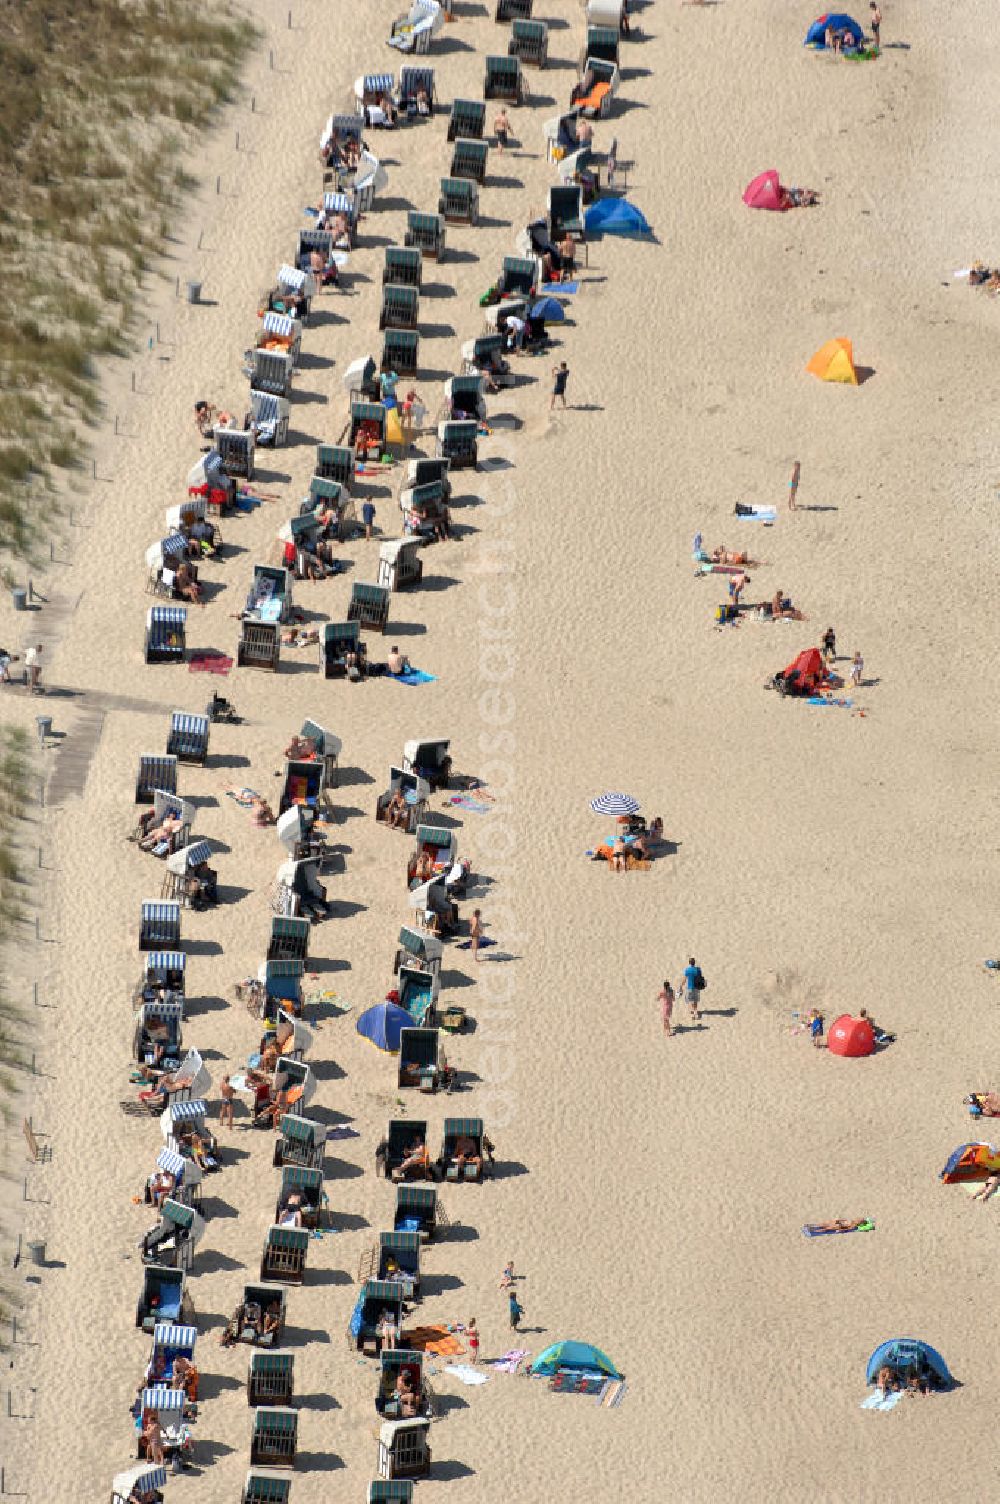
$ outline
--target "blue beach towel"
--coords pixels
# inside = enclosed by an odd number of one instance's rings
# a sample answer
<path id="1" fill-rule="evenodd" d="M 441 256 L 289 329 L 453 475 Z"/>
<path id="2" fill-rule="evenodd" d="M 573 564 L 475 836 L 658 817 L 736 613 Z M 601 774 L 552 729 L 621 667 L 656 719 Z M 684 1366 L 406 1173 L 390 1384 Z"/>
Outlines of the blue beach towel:
<path id="1" fill-rule="evenodd" d="M 498 942 L 489 937 L 481 937 L 479 943 L 481 949 L 493 946 Z M 470 939 L 459 943 L 457 948 L 463 950 L 470 950 L 472 943 Z"/>
<path id="2" fill-rule="evenodd" d="M 539 291 L 540 295 L 573 295 L 579 290 L 579 282 L 575 281 L 549 284 L 541 284 Z"/>
<path id="3" fill-rule="evenodd" d="M 386 675 L 397 682 L 411 686 L 419 685 L 436 681 L 436 676 L 417 669 L 412 669 L 405 673 L 397 675 Z"/>

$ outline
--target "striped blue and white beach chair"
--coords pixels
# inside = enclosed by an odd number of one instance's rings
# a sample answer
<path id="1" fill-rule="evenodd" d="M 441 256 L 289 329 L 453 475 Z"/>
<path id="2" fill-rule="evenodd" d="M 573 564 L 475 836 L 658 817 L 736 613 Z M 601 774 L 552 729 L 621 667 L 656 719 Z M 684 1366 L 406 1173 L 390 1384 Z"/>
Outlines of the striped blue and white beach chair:
<path id="1" fill-rule="evenodd" d="M 432 116 L 437 98 L 436 94 L 434 68 L 426 65 L 404 65 L 400 70 L 399 91 L 399 103 L 409 116 L 425 115 Z M 435 4 L 434 8 L 440 15 L 440 6 Z"/>
<path id="2" fill-rule="evenodd" d="M 172 755 L 182 761 L 204 764 L 208 754 L 210 727 L 209 719 L 205 716 L 175 711 L 172 715 L 166 750 L 168 755 Z"/>
<path id="3" fill-rule="evenodd" d="M 172 1149 L 164 1147 L 157 1156 L 156 1170 L 173 1176 L 176 1182 L 171 1197 L 185 1205 L 200 1208 L 202 1191 L 203 1171 L 196 1162 Z"/>
<path id="4" fill-rule="evenodd" d="M 214 441 L 226 474 L 231 477 L 252 482 L 254 475 L 255 431 L 251 428 L 240 429 L 219 427 L 214 431 Z M 272 386 L 261 384 L 259 390 L 271 392 Z M 277 392 L 278 396 L 287 396 L 287 392 Z M 252 380 L 251 387 L 251 396 L 255 388 Z"/>
<path id="5" fill-rule="evenodd" d="M 147 664 L 184 662 L 186 650 L 186 629 L 187 611 L 185 607 L 167 606 L 152 606 L 147 612 L 144 647 L 145 660 Z"/>
<path id="6" fill-rule="evenodd" d="M 354 88 L 356 113 L 361 116 L 367 126 L 376 128 L 389 126 L 391 122 L 382 105 L 384 99 L 392 99 L 395 91 L 395 76 L 391 73 L 378 72 L 360 76 L 355 82 Z"/>
<path id="7" fill-rule="evenodd" d="M 287 442 L 290 410 L 289 400 L 267 392 L 251 391 L 248 421 L 253 425 L 257 446 L 262 447 L 281 447 Z"/>
<path id="8" fill-rule="evenodd" d="M 140 916 L 139 948 L 142 952 L 178 948 L 181 936 L 181 911 L 179 903 L 149 900 L 142 902 Z"/>
<path id="9" fill-rule="evenodd" d="M 164 988 L 173 993 L 183 995 L 185 990 L 186 970 L 186 954 L 178 950 L 153 950 L 145 955 L 143 966 L 143 986 Z"/>

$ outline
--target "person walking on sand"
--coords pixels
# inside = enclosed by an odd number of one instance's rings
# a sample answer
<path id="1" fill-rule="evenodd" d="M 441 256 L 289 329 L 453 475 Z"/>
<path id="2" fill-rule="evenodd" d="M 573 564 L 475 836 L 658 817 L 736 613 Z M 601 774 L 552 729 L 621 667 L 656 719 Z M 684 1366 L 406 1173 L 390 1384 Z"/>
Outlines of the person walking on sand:
<path id="1" fill-rule="evenodd" d="M 511 1258 L 505 1266 L 502 1272 L 499 1288 L 502 1290 L 506 1289 L 510 1289 L 514 1282 L 515 1277 L 514 1266 L 514 1262 Z"/>
<path id="2" fill-rule="evenodd" d="M 684 978 L 686 993 L 686 997 L 691 1013 L 692 1021 L 700 1023 L 701 1015 L 699 1003 L 701 991 L 705 989 L 706 983 L 700 967 L 692 955 L 684 972 Z"/>
<path id="3" fill-rule="evenodd" d="M 509 137 L 510 123 L 505 109 L 501 108 L 494 120 L 493 127 L 496 140 L 498 153 L 503 154 L 506 149 Z"/>
<path id="4" fill-rule="evenodd" d="M 836 660 L 836 636 L 835 631 L 832 626 L 827 628 L 822 638 L 821 644 L 822 652 L 825 662 L 829 663 Z"/>
<path id="5" fill-rule="evenodd" d="M 860 651 L 856 651 L 854 655 L 851 670 L 851 682 L 854 687 L 860 687 L 864 670 L 864 663 L 862 655 Z"/>
<path id="6" fill-rule="evenodd" d="M 882 21 L 882 15 L 877 0 L 870 0 L 870 22 L 875 45 L 876 52 L 880 51 L 880 29 Z"/>
<path id="7" fill-rule="evenodd" d="M 220 1084 L 220 1091 L 221 1101 L 219 1115 L 219 1125 L 232 1129 L 234 1125 L 234 1106 L 235 1090 L 231 1083 L 229 1074 L 224 1074 Z"/>
<path id="8" fill-rule="evenodd" d="M 797 494 L 799 485 L 801 470 L 800 462 L 796 460 L 793 465 L 791 476 L 789 483 L 789 510 L 794 512 L 797 508 Z"/>
<path id="9" fill-rule="evenodd" d="M 470 1356 L 472 1364 L 477 1365 L 479 1360 L 480 1337 L 475 1318 L 471 1318 L 466 1332 L 470 1352 Z"/>
<path id="10" fill-rule="evenodd" d="M 376 514 L 376 510 L 374 504 L 369 500 L 363 503 L 362 508 L 362 517 L 365 533 L 366 542 L 372 540 Z"/>
<path id="11" fill-rule="evenodd" d="M 42 669 L 41 662 L 43 647 L 40 643 L 33 647 L 29 647 L 25 654 L 24 660 L 28 678 L 29 693 L 33 694 L 38 693 L 40 688 L 40 678 Z"/>
<path id="12" fill-rule="evenodd" d="M 512 1330 L 517 1331 L 521 1320 L 524 1314 L 524 1310 L 519 1302 L 515 1291 L 511 1289 L 508 1296 L 509 1302 L 509 1314 L 510 1326 Z"/>
<path id="13" fill-rule="evenodd" d="M 470 922 L 470 947 L 473 962 L 478 963 L 478 954 L 483 934 L 483 923 L 481 915 L 481 910 L 477 908 L 473 912 L 472 918 Z"/>
<path id="14" fill-rule="evenodd" d="M 661 989 L 657 996 L 661 1004 L 661 1008 L 664 1036 L 672 1037 L 672 1015 L 675 996 L 669 980 L 665 980 Z"/>
<path id="15" fill-rule="evenodd" d="M 550 401 L 550 411 L 554 408 L 555 400 L 560 397 L 564 410 L 566 406 L 566 390 L 569 373 L 565 360 L 552 369 L 553 383 L 553 388 Z"/>

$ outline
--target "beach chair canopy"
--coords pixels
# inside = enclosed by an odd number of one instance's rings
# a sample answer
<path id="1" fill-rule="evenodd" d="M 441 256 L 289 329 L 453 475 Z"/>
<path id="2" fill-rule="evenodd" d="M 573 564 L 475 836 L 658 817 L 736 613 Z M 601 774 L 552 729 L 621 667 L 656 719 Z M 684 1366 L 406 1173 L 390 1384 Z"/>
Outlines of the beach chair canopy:
<path id="1" fill-rule="evenodd" d="M 165 864 L 168 871 L 177 876 L 183 876 L 201 863 L 210 861 L 213 851 L 209 842 L 205 840 L 199 840 L 191 843 L 168 856 Z"/>
<path id="2" fill-rule="evenodd" d="M 904 1377 L 910 1374 L 932 1374 L 943 1386 L 951 1386 L 953 1380 L 943 1356 L 927 1343 L 918 1339 L 897 1338 L 888 1340 L 880 1344 L 869 1358 L 866 1370 L 866 1383 L 874 1384 L 880 1367 L 888 1366 Z M 537 1372 L 537 1364 L 532 1370 Z"/>
<path id="3" fill-rule="evenodd" d="M 358 1033 L 384 1051 L 391 1053 L 399 1052 L 401 1032 L 412 1024 L 410 1013 L 390 1002 L 386 1001 L 368 1008 L 357 1020 L 356 1029 Z"/>
<path id="4" fill-rule="evenodd" d="M 837 33 L 847 32 L 856 46 L 863 42 L 864 34 L 863 29 L 854 18 L 845 13 L 824 13 L 815 20 L 808 29 L 803 45 L 818 50 L 824 50 L 826 46 L 826 36 L 827 30 Z"/>
<path id="5" fill-rule="evenodd" d="M 807 371 L 826 382 L 859 385 L 853 357 L 852 341 L 845 337 L 838 337 L 830 340 L 813 355 L 806 366 Z"/>
<path id="6" fill-rule="evenodd" d="M 607 198 L 598 200 L 587 208 L 585 215 L 586 230 L 590 234 L 603 234 L 633 237 L 651 234 L 650 226 L 638 208 L 622 198 Z"/>
<path id="7" fill-rule="evenodd" d="M 782 209 L 780 180 L 777 169 L 769 169 L 757 175 L 749 184 L 742 195 L 744 204 L 751 208 L 769 210 L 778 210 Z"/>
<path id="8" fill-rule="evenodd" d="M 178 951 L 159 950 L 147 952 L 144 957 L 144 974 L 147 982 L 159 981 L 168 982 L 175 987 L 179 984 L 183 990 L 186 962 L 186 953 Z"/>
<path id="9" fill-rule="evenodd" d="M 1000 1170 L 1000 1154 L 994 1146 L 986 1142 L 965 1143 L 952 1152 L 939 1178 L 946 1184 L 983 1180 Z"/>
<path id="10" fill-rule="evenodd" d="M 621 1379 L 622 1375 L 607 1355 L 592 1345 L 575 1341 L 561 1341 L 547 1347 L 532 1364 L 532 1374 L 554 1375 L 558 1370 L 598 1373 L 611 1378 Z"/>
<path id="11" fill-rule="evenodd" d="M 377 1479 L 369 1483 L 366 1498 L 368 1504 L 411 1504 L 413 1497 L 413 1481 L 408 1479 Z"/>
<path id="12" fill-rule="evenodd" d="M 440 939 L 408 927 L 404 926 L 399 930 L 398 941 L 399 945 L 410 954 L 428 961 L 440 960 L 443 955 L 443 945 Z"/>
<path id="13" fill-rule="evenodd" d="M 112 1504 L 127 1504 L 135 1498 L 152 1500 L 154 1496 L 165 1488 L 167 1481 L 167 1471 L 164 1465 L 144 1462 L 130 1468 L 116 1475 L 112 1482 Z"/>

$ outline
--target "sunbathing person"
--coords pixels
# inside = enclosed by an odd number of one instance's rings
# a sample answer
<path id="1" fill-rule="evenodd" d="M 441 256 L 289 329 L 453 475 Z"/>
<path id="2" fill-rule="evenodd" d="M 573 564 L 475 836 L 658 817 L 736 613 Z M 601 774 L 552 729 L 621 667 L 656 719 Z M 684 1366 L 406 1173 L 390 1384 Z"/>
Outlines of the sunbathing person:
<path id="1" fill-rule="evenodd" d="M 392 795 L 385 811 L 385 821 L 392 828 L 403 828 L 408 824 L 409 814 L 409 809 L 402 791 L 398 788 Z"/>
<path id="2" fill-rule="evenodd" d="M 171 1095 L 191 1087 L 194 1079 L 192 1072 L 182 1075 L 176 1071 L 162 1076 L 153 1090 L 139 1092 L 139 1099 L 153 1110 L 166 1106 Z"/>
<path id="3" fill-rule="evenodd" d="M 397 646 L 393 644 L 387 656 L 387 671 L 393 675 L 400 675 L 411 671 L 411 666 L 407 657 L 400 653 Z"/>
<path id="4" fill-rule="evenodd" d="M 252 802 L 254 825 L 259 828 L 267 827 L 276 823 L 276 818 L 269 804 L 261 796 L 255 796 Z"/>
<path id="5" fill-rule="evenodd" d="M 627 861 L 629 849 L 623 838 L 619 837 L 612 848 L 611 863 L 613 871 L 627 871 Z"/>
<path id="6" fill-rule="evenodd" d="M 184 1390 L 187 1399 L 193 1404 L 197 1402 L 198 1392 L 199 1373 L 193 1362 L 179 1353 L 173 1362 L 173 1370 L 170 1383 L 171 1388 Z"/>
<path id="7" fill-rule="evenodd" d="M 398 1168 L 399 1174 L 404 1177 L 418 1169 L 423 1171 L 427 1169 L 429 1161 L 428 1153 L 425 1142 L 421 1138 L 416 1138 L 408 1145 L 405 1155 Z"/>
<path id="8" fill-rule="evenodd" d="M 474 1139 L 465 1135 L 457 1137 L 452 1154 L 452 1162 L 461 1172 L 467 1164 L 474 1166 L 478 1174 L 482 1174 L 483 1164 L 483 1157 Z"/>
<path id="9" fill-rule="evenodd" d="M 187 562 L 182 562 L 174 574 L 173 589 L 177 595 L 196 604 L 204 604 L 201 598 L 202 594 L 202 588 L 197 581 L 190 566 Z"/>
<path id="10" fill-rule="evenodd" d="M 167 1171 L 159 1170 L 152 1175 L 147 1183 L 146 1200 L 159 1211 L 162 1207 L 163 1201 L 172 1196 L 177 1186 L 177 1177 L 172 1173 Z"/>
<path id="11" fill-rule="evenodd" d="M 979 1200 L 984 1202 L 989 1200 L 996 1192 L 1000 1184 L 1000 1172 L 995 1172 L 987 1177 L 986 1179 L 973 1195 L 972 1199 Z"/>
<path id="12" fill-rule="evenodd" d="M 713 550 L 710 556 L 711 562 L 739 565 L 744 565 L 750 562 L 746 552 L 726 550 L 725 545 L 721 545 Z"/>
<path id="13" fill-rule="evenodd" d="M 286 760 L 315 760 L 317 753 L 317 744 L 315 739 L 298 735 L 294 735 L 291 739 L 283 754 Z"/>
<path id="14" fill-rule="evenodd" d="M 146 833 L 139 841 L 140 849 L 150 851 L 162 842 L 170 842 L 173 836 L 182 829 L 182 821 L 178 816 L 167 815 L 160 824 Z"/>
<path id="15" fill-rule="evenodd" d="M 394 1396 L 399 1402 L 401 1417 L 406 1418 L 413 1418 L 420 1414 L 420 1396 L 414 1386 L 408 1370 L 404 1368 L 399 1370 Z"/>
<path id="16" fill-rule="evenodd" d="M 964 1103 L 974 1109 L 978 1109 L 978 1115 L 993 1117 L 1000 1117 L 1000 1093 L 994 1092 L 986 1093 L 972 1093 L 964 1099 Z"/>
<path id="17" fill-rule="evenodd" d="M 874 1225 L 868 1218 L 859 1218 L 854 1220 L 836 1219 L 825 1222 L 808 1224 L 810 1231 L 814 1233 L 845 1233 L 857 1230 L 871 1230 Z"/>
<path id="18" fill-rule="evenodd" d="M 819 195 L 815 190 L 792 187 L 787 188 L 783 186 L 780 189 L 780 208 L 784 210 L 792 208 L 814 206 L 819 203 Z"/>
<path id="19" fill-rule="evenodd" d="M 428 851 L 422 851 L 418 856 L 413 866 L 412 879 L 416 886 L 429 881 L 434 877 L 435 866 L 433 857 Z"/>
<path id="20" fill-rule="evenodd" d="M 303 1224 L 303 1203 L 301 1193 L 292 1191 L 285 1205 L 279 1210 L 278 1225 L 284 1227 L 301 1228 Z"/>

